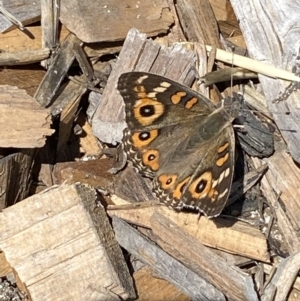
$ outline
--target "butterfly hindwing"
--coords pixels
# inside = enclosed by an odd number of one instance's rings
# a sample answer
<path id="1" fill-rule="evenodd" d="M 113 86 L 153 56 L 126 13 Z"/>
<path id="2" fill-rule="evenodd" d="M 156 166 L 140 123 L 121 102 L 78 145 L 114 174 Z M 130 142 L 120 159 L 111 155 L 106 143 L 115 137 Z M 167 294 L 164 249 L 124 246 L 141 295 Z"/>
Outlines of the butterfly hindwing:
<path id="1" fill-rule="evenodd" d="M 118 84 L 118 89 L 125 100 L 126 120 L 128 128 L 124 130 L 123 145 L 128 159 L 143 175 L 154 178 L 154 190 L 161 201 L 172 207 L 179 208 L 186 206 L 195 208 L 209 216 L 218 215 L 226 203 L 231 186 L 234 162 L 234 135 L 231 122 L 226 119 L 222 108 L 217 109 L 207 98 L 189 88 L 178 83 L 160 76 L 141 72 L 130 72 L 121 75 Z"/>

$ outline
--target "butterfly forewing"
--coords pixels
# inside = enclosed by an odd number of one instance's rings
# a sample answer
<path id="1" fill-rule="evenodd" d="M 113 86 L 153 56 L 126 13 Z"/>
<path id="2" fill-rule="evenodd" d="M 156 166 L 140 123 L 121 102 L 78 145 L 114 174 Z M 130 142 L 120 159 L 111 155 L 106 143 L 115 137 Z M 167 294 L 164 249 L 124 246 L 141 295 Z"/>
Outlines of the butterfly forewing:
<path id="1" fill-rule="evenodd" d="M 172 207 L 179 208 L 186 206 L 195 208 L 209 216 L 216 216 L 221 212 L 227 200 L 231 185 L 234 165 L 234 135 L 232 125 L 224 116 L 222 108 L 217 109 L 207 98 L 189 88 L 161 76 L 139 72 L 129 72 L 121 75 L 118 84 L 118 89 L 125 100 L 126 120 L 128 127 L 124 132 L 123 145 L 128 159 L 143 175 L 154 178 L 154 191 L 161 201 Z"/>

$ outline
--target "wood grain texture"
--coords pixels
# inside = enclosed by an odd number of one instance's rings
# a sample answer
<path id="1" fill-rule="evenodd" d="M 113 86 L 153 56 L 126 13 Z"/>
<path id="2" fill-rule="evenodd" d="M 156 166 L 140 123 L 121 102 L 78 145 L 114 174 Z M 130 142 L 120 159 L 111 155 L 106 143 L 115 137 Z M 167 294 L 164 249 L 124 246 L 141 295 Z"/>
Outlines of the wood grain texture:
<path id="1" fill-rule="evenodd" d="M 140 208 L 119 210 L 117 208 L 113 210 L 108 210 L 108 214 L 111 216 L 115 215 L 134 224 L 142 226 L 151 229 L 151 217 L 157 212 L 161 213 L 175 223 L 182 229 L 188 233 L 204 245 L 247 257 L 258 260 L 268 262 L 269 258 L 268 247 L 264 235 L 257 229 L 241 222 L 233 222 L 220 218 L 216 218 L 213 220 L 205 218 L 204 216 L 199 219 L 197 215 L 188 213 L 178 212 L 171 210 L 162 204 L 161 206 L 151 207 L 140 209 Z M 112 198 L 114 203 L 119 202 L 118 198 Z M 120 201 L 124 204 L 124 200 Z"/>
<path id="2" fill-rule="evenodd" d="M 5 33 L 1 35 L 0 44 L 0 48 L 6 51 L 11 52 L 23 51 L 34 50 L 43 48 L 42 39 L 42 30 L 41 26 L 31 26 L 27 28 L 31 35 L 26 35 L 21 31 L 19 29 L 15 29 L 11 31 Z M 65 39 L 70 32 L 62 25 L 59 32 L 59 40 L 62 41 Z"/>
<path id="3" fill-rule="evenodd" d="M 33 162 L 35 154 L 35 149 L 23 149 L 16 153 L 12 154 L 0 159 L 0 191 L 2 191 L 0 198 L 0 210 L 12 205 L 24 199 L 28 196 L 29 188 L 31 181 L 31 174 Z"/>
<path id="4" fill-rule="evenodd" d="M 90 1 L 82 1 L 62 1 L 60 9 L 60 19 L 62 23 L 81 40 L 87 43 L 110 41 L 119 41 L 124 39 L 131 28 L 136 28 L 150 36 L 155 36 L 167 32 L 173 21 L 167 1 L 163 0 L 154 1 L 142 1 L 138 2 L 134 0 L 129 0 L 125 2 L 121 0 L 112 0 L 108 2 L 103 0 L 94 2 Z"/>
<path id="5" fill-rule="evenodd" d="M 225 300 L 225 296 L 202 278 L 195 273 L 188 269 L 182 264 L 174 258 L 169 255 L 162 250 L 155 244 L 145 237 L 132 227 L 117 217 L 113 217 L 113 225 L 116 237 L 121 246 L 145 263 L 146 263 L 161 277 L 167 280 L 177 287 L 186 294 L 193 300 L 205 301 L 214 300 Z"/>
<path id="6" fill-rule="evenodd" d="M 299 228 L 298 219 L 294 219 L 295 217 L 291 211 L 294 206 L 297 213 L 299 212 L 297 195 L 299 194 L 298 189 L 294 189 L 298 184 L 299 180 L 295 183 L 293 183 L 294 180 L 298 179 L 299 173 L 298 167 L 295 166 L 291 158 L 286 153 L 285 155 L 286 149 L 283 145 L 276 152 L 273 157 L 269 159 L 271 168 L 261 180 L 262 190 L 263 193 L 275 214 L 278 224 L 278 226 L 285 240 L 289 253 L 293 254 L 300 251 L 300 242 L 297 229 Z M 252 158 L 253 161 L 256 168 L 260 166 L 261 162 L 256 158 Z M 283 163 L 281 161 L 280 166 L 285 165 L 282 171 L 279 170 L 276 162 L 280 161 L 284 158 Z M 287 204 L 288 209 L 287 213 L 286 211 L 284 203 L 278 201 L 282 194 L 285 203 Z M 292 180 L 291 183 L 287 182 L 285 178 L 281 178 L 289 172 L 288 178 Z M 283 189 L 282 193 L 278 188 Z M 292 192 L 292 199 L 289 199 Z"/>
<path id="7" fill-rule="evenodd" d="M 275 273 L 271 280 L 265 289 L 264 294 L 261 300 L 264 301 L 274 301 L 291 300 L 288 297 L 295 281 L 297 277 L 300 267 L 300 254 L 299 252 L 282 260 L 278 265 Z M 274 288 L 276 288 L 275 293 L 275 298 L 271 298 Z"/>
<path id="8" fill-rule="evenodd" d="M 219 38 L 219 34 L 218 25 L 216 20 L 211 6 L 208 0 L 183 0 L 176 3 L 177 11 L 184 31 L 187 37 L 190 42 L 200 42 L 204 44 L 209 45 L 213 47 L 222 48 L 222 46 Z"/>
<path id="9" fill-rule="evenodd" d="M 258 300 L 257 293 L 256 293 L 253 280 L 251 276 L 235 267 L 228 264 L 225 260 L 214 253 L 208 248 L 205 247 L 194 238 L 189 235 L 174 223 L 162 215 L 156 212 L 151 218 L 152 229 L 154 234 L 158 238 L 156 241 L 161 247 L 173 257 L 177 259 L 193 271 L 213 285 L 218 289 L 223 292 L 226 297 L 232 300 Z"/>
<path id="10" fill-rule="evenodd" d="M 52 63 L 48 69 L 34 96 L 41 106 L 46 107 L 51 104 L 55 95 L 67 73 L 74 60 L 75 56 L 73 51 L 73 47 L 75 43 L 82 43 L 74 34 L 70 34 L 67 38 L 62 44 L 60 48 L 54 57 Z"/>
<path id="11" fill-rule="evenodd" d="M 251 57 L 257 60 L 291 71 L 294 66 L 299 51 L 300 31 L 299 24 L 300 2 L 292 0 L 280 0 L 262 1 L 250 0 L 244 1 L 232 0 L 231 3 L 238 19 L 240 27 L 244 36 L 248 51 Z M 283 92 L 286 86 L 285 82 L 260 75 L 259 78 L 270 109 L 274 114 L 274 118 L 281 133 L 288 145 L 289 150 L 294 160 L 300 163 L 300 123 L 299 125 L 300 115 L 299 106 L 300 92 L 296 91 L 285 101 L 275 103 L 271 102 L 277 98 Z M 288 106 L 290 112 L 289 116 L 281 113 L 287 111 Z"/>
<path id="12" fill-rule="evenodd" d="M 41 49 L 19 52 L 16 52 L 12 53 L 8 52 L 0 53 L 0 66 L 8 66 L 23 65 L 36 63 L 48 58 L 50 55 L 50 49 L 46 48 Z"/>
<path id="13" fill-rule="evenodd" d="M 135 300 L 139 301 L 160 300 L 185 301 L 190 301 L 191 299 L 183 293 L 178 290 L 177 288 L 167 281 L 163 279 L 157 277 L 152 270 L 148 267 L 143 267 L 133 274 L 133 276 L 136 285 L 138 298 Z"/>
<path id="14" fill-rule="evenodd" d="M 3 0 L 1 2 L 2 6 L 16 18 L 24 24 L 22 25 L 27 25 L 38 21 L 41 17 L 41 5 L 40 0 L 30 1 L 32 0 Z M 0 32 L 5 32 L 13 29 L 17 27 L 11 22 L 2 14 L 0 14 Z"/>
<path id="15" fill-rule="evenodd" d="M 46 136 L 50 136 L 55 131 L 49 127 L 52 121 L 49 110 L 40 107 L 38 103 L 33 98 L 27 94 L 25 90 L 10 86 L 4 85 L 0 87 L 0 145 L 2 147 L 32 148 L 41 147 L 45 144 Z"/>
<path id="16" fill-rule="evenodd" d="M 104 209 L 98 206 L 95 212 L 95 190 L 83 185 L 78 184 L 73 186 L 65 185 L 51 188 L 44 192 L 33 196 L 15 205 L 4 210 L 0 214 L 0 247 L 10 264 L 16 271 L 30 293 L 33 301 L 52 300 L 105 300 L 112 296 L 119 296 L 123 299 L 135 297 L 133 286 L 129 273 L 120 248 L 114 238 L 114 234 L 107 219 Z"/>

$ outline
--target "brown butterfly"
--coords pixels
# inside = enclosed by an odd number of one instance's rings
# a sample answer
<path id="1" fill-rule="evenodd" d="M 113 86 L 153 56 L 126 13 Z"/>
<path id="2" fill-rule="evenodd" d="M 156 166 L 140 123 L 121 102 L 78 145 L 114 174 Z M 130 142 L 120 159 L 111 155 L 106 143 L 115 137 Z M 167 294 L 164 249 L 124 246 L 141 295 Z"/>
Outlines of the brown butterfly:
<path id="1" fill-rule="evenodd" d="M 142 175 L 153 178 L 153 189 L 159 200 L 167 205 L 180 210 L 185 207 L 196 209 L 207 216 L 212 217 L 219 215 L 226 204 L 230 191 L 234 172 L 235 154 L 235 137 L 232 122 L 236 116 L 232 116 L 226 111 L 224 106 L 217 107 L 209 99 L 187 87 L 164 77 L 153 74 L 141 72 L 129 72 L 121 75 L 118 82 L 118 89 L 125 102 L 126 120 L 128 128 L 124 130 L 123 146 L 128 159 Z"/>

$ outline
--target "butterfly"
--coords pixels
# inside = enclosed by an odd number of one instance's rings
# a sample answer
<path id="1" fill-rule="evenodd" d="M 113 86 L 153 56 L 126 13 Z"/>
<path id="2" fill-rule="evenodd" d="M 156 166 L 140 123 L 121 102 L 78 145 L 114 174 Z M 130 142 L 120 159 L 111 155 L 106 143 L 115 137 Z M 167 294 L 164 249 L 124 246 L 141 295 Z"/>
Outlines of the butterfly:
<path id="1" fill-rule="evenodd" d="M 189 208 L 199 211 L 209 217 L 214 217 L 220 214 L 226 204 L 231 188 L 233 178 L 235 161 L 235 137 L 232 122 L 236 116 L 232 116 L 231 112 L 225 109 L 224 105 L 216 106 L 205 96 L 177 82 L 158 75 L 142 72 L 131 72 L 122 74 L 119 78 L 117 87 L 125 102 L 126 121 L 127 127 L 124 131 L 122 143 L 128 161 L 132 163 L 136 170 L 144 176 L 153 178 L 153 190 L 159 200 L 168 206 L 178 210 Z"/>

